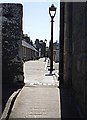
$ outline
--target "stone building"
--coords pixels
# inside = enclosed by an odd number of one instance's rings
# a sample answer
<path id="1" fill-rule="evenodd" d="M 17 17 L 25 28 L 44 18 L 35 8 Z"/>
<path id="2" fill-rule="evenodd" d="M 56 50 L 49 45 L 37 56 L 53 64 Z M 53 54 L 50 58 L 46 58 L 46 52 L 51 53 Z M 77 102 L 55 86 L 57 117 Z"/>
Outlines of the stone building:
<path id="1" fill-rule="evenodd" d="M 83 3 L 82 1 L 81 3 L 77 2 L 78 3 L 70 2 L 72 3 L 68 2 L 64 3 L 61 2 L 60 6 L 60 63 L 59 67 L 60 81 L 61 85 L 63 83 L 67 85 L 67 86 L 72 88 L 77 102 L 79 107 L 80 113 L 83 115 L 81 116 L 87 117 L 86 112 L 87 114 L 87 94 L 86 90 L 87 80 L 86 73 L 87 75 L 87 61 L 86 63 L 87 57 L 87 3 L 85 2 Z"/>
<path id="2" fill-rule="evenodd" d="M 38 54 L 39 58 L 41 57 L 45 57 L 46 55 L 46 42 L 42 40 L 39 41 L 39 39 L 36 39 L 35 41 L 35 45 L 38 52 L 39 50 Z M 45 38 L 45 40 L 46 40 L 46 39 Z"/>
<path id="3" fill-rule="evenodd" d="M 42 40 L 40 40 L 39 43 L 41 51 L 41 53 L 40 57 L 45 57 L 46 49 L 46 43 Z"/>
<path id="4" fill-rule="evenodd" d="M 4 4 L 0 4 L 0 23 L 1 31 L 0 31 L 2 34 L 1 33 L 2 49 L 2 79 L 3 85 L 7 83 L 12 83 L 18 81 L 20 79 L 21 79 L 23 83 L 23 70 L 22 55 L 22 51 L 21 53 L 22 47 L 22 43 L 21 39 L 22 35 L 22 22 L 23 12 L 23 8 L 22 4 L 6 3 L 2 3 Z"/>
<path id="5" fill-rule="evenodd" d="M 35 60 L 39 57 L 37 55 L 38 51 L 34 48 L 34 46 L 28 43 L 24 40 L 22 40 L 22 55 L 23 61 Z"/>
<path id="6" fill-rule="evenodd" d="M 37 49 L 38 52 L 37 53 L 38 59 L 39 57 L 39 50 L 40 46 L 39 43 L 39 39 L 36 39 L 35 41 L 35 45 L 34 43 L 36 49 Z"/>
<path id="7" fill-rule="evenodd" d="M 58 62 L 59 62 L 59 44 L 60 43 L 56 42 L 54 43 L 53 44 L 53 61 Z"/>

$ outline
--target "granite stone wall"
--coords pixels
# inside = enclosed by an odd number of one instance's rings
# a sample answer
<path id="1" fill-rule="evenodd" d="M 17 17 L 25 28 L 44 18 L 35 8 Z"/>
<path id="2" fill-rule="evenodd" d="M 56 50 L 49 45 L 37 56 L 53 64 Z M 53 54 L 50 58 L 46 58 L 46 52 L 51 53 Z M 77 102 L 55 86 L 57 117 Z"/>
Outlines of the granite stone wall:
<path id="1" fill-rule="evenodd" d="M 63 84 L 64 80 L 63 77 L 64 79 L 64 73 L 63 75 L 64 71 L 63 69 L 64 67 L 64 63 L 63 65 L 64 61 L 64 17 L 65 11 L 64 13 L 65 7 L 65 3 L 64 2 L 60 2 L 60 33 L 59 46 L 59 78 L 58 78 L 60 81 L 60 85 Z"/>
<path id="2" fill-rule="evenodd" d="M 1 117 L 2 109 L 2 16 L 0 16 L 0 115 Z M 0 15 L 2 15 L 2 5 L 0 3 Z"/>
<path id="3" fill-rule="evenodd" d="M 86 93 L 87 87 L 86 89 L 87 81 L 87 48 L 87 4 L 86 2 L 82 3 L 76 2 L 78 3 L 74 2 L 76 3 L 65 3 L 64 26 L 64 65 L 64 83 L 65 83 L 70 87 L 72 87 L 75 94 L 76 99 L 78 104 L 79 104 L 80 109 L 85 116 L 87 116 L 86 114 L 87 112 L 87 102 L 86 104 L 87 98 L 87 91 Z"/>
<path id="4" fill-rule="evenodd" d="M 2 26 L 2 82 L 5 83 L 12 83 L 18 81 L 20 78 L 22 82 L 23 80 L 23 76 L 22 78 L 23 72 L 23 67 L 21 51 L 22 49 L 22 43 L 21 39 L 22 35 L 22 22 L 23 12 L 23 8 L 22 4 L 6 3 L 2 4 L 0 4 L 0 9 L 2 9 L 2 14 L 0 14 L 0 17 L 2 17 L 2 21 L 0 21 L 0 23 Z"/>
<path id="5" fill-rule="evenodd" d="M 73 3 L 72 19 L 73 30 L 72 31 L 72 59 L 73 63 L 71 64 L 73 64 L 72 69 L 72 85 L 75 91 L 76 97 L 78 100 L 79 104 L 82 109 L 83 113 L 85 113 L 85 106 L 87 105 L 85 101 L 85 94 L 87 94 L 85 90 L 85 84 L 87 79 L 86 74 L 86 68 L 87 70 L 86 61 L 87 52 L 86 48 L 87 50 L 86 46 L 87 40 L 85 34 L 86 36 L 86 28 L 87 30 L 86 26 L 87 28 L 86 23 L 87 19 L 85 15 L 87 11 L 86 7 L 86 3 Z"/>
<path id="6" fill-rule="evenodd" d="M 72 81 L 72 3 L 67 3 L 69 2 L 65 3 L 65 8 L 64 23 L 64 79 L 66 84 L 70 86 Z"/>

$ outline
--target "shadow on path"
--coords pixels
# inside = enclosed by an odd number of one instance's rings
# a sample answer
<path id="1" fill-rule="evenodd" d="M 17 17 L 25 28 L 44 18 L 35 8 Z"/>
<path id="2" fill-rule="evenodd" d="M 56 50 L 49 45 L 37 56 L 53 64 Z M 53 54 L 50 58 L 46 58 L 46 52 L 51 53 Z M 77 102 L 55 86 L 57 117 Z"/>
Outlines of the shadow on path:
<path id="1" fill-rule="evenodd" d="M 52 74 L 48 73 L 50 74 L 45 74 L 45 76 L 52 76 L 56 74 Z"/>
<path id="2" fill-rule="evenodd" d="M 2 83 L 2 113 L 8 100 L 11 95 L 16 91 L 24 86 L 24 84 L 12 84 L 8 83 L 10 84 L 5 84 L 3 85 Z"/>

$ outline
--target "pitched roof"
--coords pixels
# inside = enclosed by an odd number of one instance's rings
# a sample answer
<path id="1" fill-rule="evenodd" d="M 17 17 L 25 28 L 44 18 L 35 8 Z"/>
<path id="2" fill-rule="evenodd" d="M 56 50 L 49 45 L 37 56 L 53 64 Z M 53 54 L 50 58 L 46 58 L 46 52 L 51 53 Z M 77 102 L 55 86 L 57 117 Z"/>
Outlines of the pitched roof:
<path id="1" fill-rule="evenodd" d="M 22 46 L 26 47 L 34 51 L 38 52 L 33 46 L 23 40 L 22 41 Z"/>

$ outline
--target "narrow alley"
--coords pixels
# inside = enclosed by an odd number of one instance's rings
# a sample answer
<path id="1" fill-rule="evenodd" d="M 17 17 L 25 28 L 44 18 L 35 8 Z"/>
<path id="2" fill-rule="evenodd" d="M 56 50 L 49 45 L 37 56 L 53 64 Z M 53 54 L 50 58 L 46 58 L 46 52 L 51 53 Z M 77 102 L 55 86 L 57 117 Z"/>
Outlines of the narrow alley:
<path id="1" fill-rule="evenodd" d="M 34 2 L 4 3 L 0 2 L 0 81 L 0 120 L 26 119 L 33 120 L 31 119 L 52 120 L 64 120 L 68 118 L 69 120 L 75 119 L 86 120 L 87 116 L 87 94 L 86 90 L 87 82 L 87 26 L 87 2 L 79 2 L 73 1 L 67 2 L 58 1 L 56 2 Z"/>
<path id="2" fill-rule="evenodd" d="M 29 118 L 27 119 L 36 118 L 47 118 L 54 119 L 61 118 L 60 103 L 60 95 L 58 85 L 58 81 L 53 77 L 54 75 L 49 74 L 49 72 L 46 67 L 46 63 L 42 57 L 40 60 L 33 61 L 29 61 L 24 64 L 25 81 L 25 85 L 22 89 L 20 93 L 18 95 L 15 102 L 10 115 L 9 118 Z"/>

